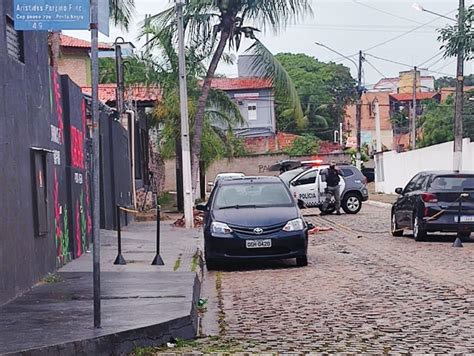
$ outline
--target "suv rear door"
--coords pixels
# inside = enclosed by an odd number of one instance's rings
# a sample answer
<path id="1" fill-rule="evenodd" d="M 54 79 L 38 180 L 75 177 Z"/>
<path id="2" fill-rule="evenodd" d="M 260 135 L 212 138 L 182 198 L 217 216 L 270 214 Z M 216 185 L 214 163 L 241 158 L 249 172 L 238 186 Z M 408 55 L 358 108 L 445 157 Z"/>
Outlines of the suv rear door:
<path id="1" fill-rule="evenodd" d="M 315 206 L 319 204 L 320 200 L 320 196 L 318 192 L 318 187 L 317 183 L 319 174 L 319 169 L 311 169 L 304 172 L 291 181 L 290 186 L 290 190 L 293 195 L 296 199 L 300 199 L 305 202 L 306 206 Z"/>

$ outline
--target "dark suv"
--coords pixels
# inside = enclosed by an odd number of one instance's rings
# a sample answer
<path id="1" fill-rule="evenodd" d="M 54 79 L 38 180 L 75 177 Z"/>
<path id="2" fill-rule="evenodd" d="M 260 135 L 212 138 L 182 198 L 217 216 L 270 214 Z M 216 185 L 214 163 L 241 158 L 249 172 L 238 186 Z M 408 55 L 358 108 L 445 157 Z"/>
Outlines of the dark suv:
<path id="1" fill-rule="evenodd" d="M 474 173 L 461 173 L 449 171 L 429 171 L 419 173 L 412 178 L 405 188 L 397 188 L 396 193 L 400 195 L 392 207 L 391 222 L 391 231 L 393 236 L 402 236 L 405 229 L 412 230 L 416 241 L 425 239 L 428 232 L 457 232 L 460 237 L 469 237 L 474 228 Z"/>

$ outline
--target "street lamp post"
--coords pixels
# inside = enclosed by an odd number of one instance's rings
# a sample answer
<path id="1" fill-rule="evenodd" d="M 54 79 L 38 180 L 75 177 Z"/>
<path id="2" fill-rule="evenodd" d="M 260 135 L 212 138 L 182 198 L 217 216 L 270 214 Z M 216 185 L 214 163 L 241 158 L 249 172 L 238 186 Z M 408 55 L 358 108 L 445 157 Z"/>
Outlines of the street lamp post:
<path id="1" fill-rule="evenodd" d="M 189 131 L 187 91 L 186 72 L 185 58 L 184 35 L 183 12 L 183 8 L 185 4 L 185 0 L 175 0 L 178 23 L 178 37 L 179 51 L 178 55 L 179 63 L 179 80 L 180 100 L 181 122 L 181 137 L 182 159 L 182 172 L 183 180 L 184 210 L 185 224 L 187 228 L 192 228 L 194 224 L 193 207 L 193 196 L 192 187 L 191 166 L 190 143 Z"/>
<path id="2" fill-rule="evenodd" d="M 361 118 L 362 104 L 361 100 L 363 91 L 362 86 L 362 66 L 363 58 L 362 51 L 359 51 L 359 60 L 358 64 L 351 58 L 342 54 L 339 52 L 321 43 L 315 42 L 316 45 L 323 47 L 335 53 L 348 60 L 354 64 L 357 70 L 358 75 L 358 79 L 357 92 L 358 96 L 356 104 L 356 129 L 357 143 L 356 162 L 356 166 L 360 171 L 361 167 Z"/>
<path id="3" fill-rule="evenodd" d="M 459 42 L 457 50 L 456 90 L 455 99 L 454 130 L 454 142 L 453 165 L 453 171 L 460 171 L 462 168 L 462 149 L 463 127 L 462 119 L 463 113 L 463 95 L 464 79 L 463 75 L 464 69 L 464 50 L 462 42 Z M 461 35 L 464 31 L 465 4 L 464 0 L 459 0 L 458 27 L 458 31 Z M 416 3 L 412 6 L 417 10 L 427 12 L 453 21 L 457 21 L 452 18 L 426 9 L 418 4 Z"/>

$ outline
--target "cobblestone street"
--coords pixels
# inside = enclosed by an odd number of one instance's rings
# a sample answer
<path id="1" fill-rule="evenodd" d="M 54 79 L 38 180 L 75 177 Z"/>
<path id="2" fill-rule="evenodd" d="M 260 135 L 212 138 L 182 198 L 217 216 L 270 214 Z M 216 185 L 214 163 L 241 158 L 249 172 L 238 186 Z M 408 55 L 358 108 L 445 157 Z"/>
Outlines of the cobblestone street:
<path id="1" fill-rule="evenodd" d="M 375 353 L 390 352 L 457 352 L 461 353 L 474 352 L 474 243 L 464 242 L 464 248 L 452 248 L 453 236 L 436 236 L 427 242 L 416 242 L 409 236 L 393 238 L 388 232 L 390 208 L 366 204 L 358 215 L 320 217 L 312 216 L 307 219 L 317 226 L 331 226 L 334 230 L 310 236 L 309 267 L 295 268 L 292 261 L 261 263 L 211 274 L 216 278 L 220 296 L 221 336 L 223 340 L 236 341 L 242 350 L 253 352 L 277 351 L 282 352 L 371 352 Z M 309 209 L 304 213 L 313 215 Z"/>

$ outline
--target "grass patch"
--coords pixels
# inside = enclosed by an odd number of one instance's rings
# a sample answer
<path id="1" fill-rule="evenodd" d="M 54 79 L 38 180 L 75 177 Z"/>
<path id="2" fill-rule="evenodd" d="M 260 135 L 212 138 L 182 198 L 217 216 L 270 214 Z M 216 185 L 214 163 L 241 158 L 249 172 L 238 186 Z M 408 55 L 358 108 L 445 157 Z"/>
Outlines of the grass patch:
<path id="1" fill-rule="evenodd" d="M 173 269 L 174 272 L 175 270 L 175 272 L 180 268 L 181 264 L 181 259 L 182 255 L 181 253 L 178 257 L 178 258 L 175 262 Z"/>
<path id="2" fill-rule="evenodd" d="M 150 356 L 162 353 L 173 353 L 178 355 L 180 354 L 194 352 L 200 352 L 204 354 L 223 353 L 230 353 L 243 352 L 243 349 L 240 344 L 232 340 L 225 340 L 215 336 L 207 338 L 194 340 L 185 340 L 177 339 L 173 347 L 169 347 L 166 345 L 159 347 L 136 348 L 131 354 L 133 356 Z"/>
<path id="3" fill-rule="evenodd" d="M 59 283 L 63 281 L 63 279 L 60 275 L 53 273 L 48 273 L 48 275 L 42 279 L 41 278 L 41 282 L 48 284 L 50 284 Z"/>
<path id="4" fill-rule="evenodd" d="M 192 258 L 191 265 L 191 271 L 195 273 L 199 265 L 200 256 L 199 255 L 199 251 L 196 251 Z"/>

